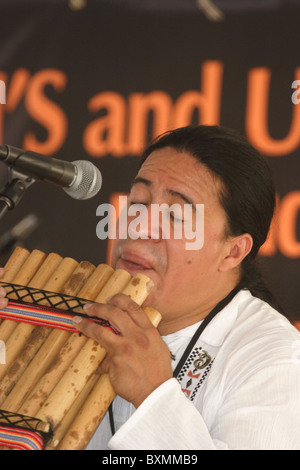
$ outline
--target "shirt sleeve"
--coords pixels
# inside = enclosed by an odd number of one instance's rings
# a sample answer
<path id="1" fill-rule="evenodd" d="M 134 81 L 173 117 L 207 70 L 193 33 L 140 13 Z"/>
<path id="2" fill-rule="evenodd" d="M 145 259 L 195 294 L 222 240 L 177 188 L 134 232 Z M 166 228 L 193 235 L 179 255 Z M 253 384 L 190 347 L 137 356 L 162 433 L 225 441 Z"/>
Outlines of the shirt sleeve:
<path id="1" fill-rule="evenodd" d="M 257 370 L 246 378 L 237 386 L 227 387 L 227 393 L 223 393 L 222 402 L 214 403 L 214 398 L 209 399 L 207 405 L 210 411 L 215 407 L 214 417 L 209 424 L 205 411 L 200 413 L 195 406 L 184 394 L 181 390 L 180 384 L 173 378 L 164 383 L 147 398 L 124 425 L 116 433 L 109 442 L 109 449 L 130 450 L 227 450 L 247 449 L 252 450 L 295 450 L 300 448 L 299 426 L 300 416 L 299 402 L 300 390 L 300 383 L 299 364 L 289 363 L 266 367 Z"/>
<path id="2" fill-rule="evenodd" d="M 184 395 L 179 384 L 176 379 L 172 378 L 165 382 L 152 393 L 140 406 L 131 417 L 117 432 L 109 442 L 109 449 L 128 450 L 142 450 L 149 449 L 154 450 L 177 449 L 197 449 L 201 448 L 211 450 L 217 447 L 222 448 L 227 447 L 220 443 L 214 443 L 202 418 L 201 414 L 196 410 L 194 406 Z"/>
<path id="3" fill-rule="evenodd" d="M 174 378 L 168 380 L 154 391 L 119 429 L 107 444 L 109 448 L 115 450 L 285 450 L 300 450 L 299 424 L 300 420 L 300 341 L 299 333 L 284 319 L 278 318 L 268 306 L 257 309 L 256 300 L 249 313 L 245 307 L 239 319 L 224 340 L 206 380 L 204 388 L 193 403 L 182 391 L 179 382 Z"/>

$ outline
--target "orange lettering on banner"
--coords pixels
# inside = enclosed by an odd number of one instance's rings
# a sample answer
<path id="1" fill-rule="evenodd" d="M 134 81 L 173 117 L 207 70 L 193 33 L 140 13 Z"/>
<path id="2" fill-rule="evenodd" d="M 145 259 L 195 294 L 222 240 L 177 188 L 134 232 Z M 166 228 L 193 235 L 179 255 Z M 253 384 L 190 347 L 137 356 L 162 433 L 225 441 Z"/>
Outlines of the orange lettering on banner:
<path id="1" fill-rule="evenodd" d="M 248 138 L 252 145 L 265 155 L 274 156 L 283 156 L 292 152 L 299 146 L 300 140 L 300 106 L 291 104 L 293 110 L 292 121 L 288 135 L 283 140 L 276 140 L 271 138 L 268 131 L 268 110 L 269 94 L 271 75 L 271 71 L 267 68 L 263 67 L 252 69 L 249 73 L 248 91 L 246 111 L 246 131 Z M 295 80 L 300 79 L 300 67 L 295 70 Z"/>
<path id="2" fill-rule="evenodd" d="M 202 69 L 202 91 L 188 91 L 184 93 L 178 98 L 173 111 L 174 115 L 173 128 L 189 125 L 192 121 L 192 117 L 195 110 L 197 110 L 199 115 L 198 120 L 199 124 L 216 125 L 220 123 L 220 110 L 222 90 L 223 74 L 223 64 L 218 61 L 208 61 L 203 64 Z"/>
<path id="3" fill-rule="evenodd" d="M 263 256 L 272 256 L 276 254 L 279 249 L 280 253 L 288 258 L 300 258 L 300 240 L 297 239 L 297 222 L 300 211 L 300 191 L 293 191 L 284 196 L 280 202 L 277 197 L 277 206 L 274 218 L 272 222 L 270 232 L 267 240 L 260 250 L 259 254 Z"/>
<path id="4" fill-rule="evenodd" d="M 154 91 L 148 94 L 138 93 L 134 93 L 129 96 L 129 118 L 128 141 L 127 153 L 134 155 L 139 155 L 143 150 L 147 141 L 147 135 L 149 119 L 149 113 L 153 113 L 152 138 L 169 130 L 171 125 L 170 120 L 172 112 L 172 99 L 168 94 L 160 91 Z"/>
<path id="5" fill-rule="evenodd" d="M 169 94 L 159 90 L 148 93 L 133 93 L 129 95 L 127 104 L 123 96 L 115 92 L 104 92 L 92 97 L 88 104 L 88 108 L 92 113 L 103 111 L 104 115 L 96 119 L 88 125 L 83 135 L 83 145 L 87 153 L 94 157 L 103 157 L 109 154 L 115 157 L 121 157 L 125 155 L 139 155 L 150 140 L 172 128 L 191 124 L 195 110 L 198 110 L 198 123 L 217 125 L 220 119 L 220 111 L 223 73 L 223 63 L 216 61 L 209 61 L 202 64 L 202 91 L 188 91 L 182 94 L 174 104 Z"/>
<path id="6" fill-rule="evenodd" d="M 9 85 L 7 96 L 7 100 L 6 113 L 10 113 L 14 112 L 19 104 L 22 100 L 26 92 L 28 84 L 30 80 L 30 74 L 28 70 L 20 68 L 21 69 L 16 70 L 12 76 Z"/>
<path id="7" fill-rule="evenodd" d="M 278 237 L 278 247 L 283 255 L 289 258 L 300 258 L 300 240 L 297 239 L 297 218 L 300 212 L 300 191 L 293 191 L 285 196 L 282 200 L 280 206 L 279 216 Z"/>
<path id="8" fill-rule="evenodd" d="M 263 256 L 272 256 L 276 254 L 277 250 L 277 243 L 278 221 L 278 217 L 280 201 L 278 196 L 276 196 L 276 206 L 270 228 L 267 238 L 265 242 L 260 249 L 260 250 L 259 254 Z"/>
<path id="9" fill-rule="evenodd" d="M 36 73 L 29 82 L 27 92 L 25 96 L 25 105 L 27 110 L 31 117 L 44 127 L 45 127 L 48 133 L 48 137 L 43 143 L 37 140 L 33 132 L 27 132 L 24 138 L 23 147 L 39 153 L 50 155 L 56 152 L 63 144 L 66 138 L 68 127 L 67 117 L 61 108 L 45 96 L 44 90 L 47 85 L 51 85 L 57 91 L 61 91 L 65 89 L 67 80 L 66 74 L 58 70 L 52 69 L 45 69 Z"/>
<path id="10" fill-rule="evenodd" d="M 274 225 L 277 223 L 273 219 L 268 236 L 265 242 L 261 247 L 259 253 L 262 257 L 263 256 L 269 257 L 275 255 L 277 251 L 277 226 Z"/>
<path id="11" fill-rule="evenodd" d="M 89 124 L 83 134 L 83 145 L 86 151 L 93 157 L 103 157 L 109 154 L 119 157 L 123 156 L 125 152 L 124 144 L 125 134 L 126 110 L 126 103 L 124 98 L 119 94 L 115 92 L 104 92 L 92 97 L 88 104 L 88 109 L 92 112 L 96 112 L 101 110 L 105 110 L 105 115 L 96 119 L 96 120 Z"/>
<path id="12" fill-rule="evenodd" d="M 7 89 L 6 98 L 6 102 L 5 109 L 2 105 L 0 108 L 0 143 L 3 139 L 4 114 L 11 113 L 14 111 L 22 99 L 26 91 L 26 89 L 30 76 L 29 72 L 25 69 L 19 69 L 14 72 L 11 78 L 9 85 Z M 0 75 L 0 80 L 1 78 L 6 84 L 8 80 L 8 74 L 1 72 Z"/>

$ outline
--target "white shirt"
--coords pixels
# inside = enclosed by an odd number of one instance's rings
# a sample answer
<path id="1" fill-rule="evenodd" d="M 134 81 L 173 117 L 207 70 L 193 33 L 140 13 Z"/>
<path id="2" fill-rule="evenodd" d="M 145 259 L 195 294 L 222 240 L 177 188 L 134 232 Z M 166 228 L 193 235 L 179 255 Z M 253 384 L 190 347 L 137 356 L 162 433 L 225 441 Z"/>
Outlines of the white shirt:
<path id="1" fill-rule="evenodd" d="M 132 405 L 119 397 L 115 399 L 113 406 L 115 424 L 117 431 L 112 438 L 107 413 L 86 449 L 152 450 L 283 449 L 300 449 L 300 334 L 285 317 L 281 315 L 267 304 L 252 296 L 249 291 L 244 290 L 239 292 L 229 304 L 213 318 L 201 335 L 202 345 L 216 351 L 216 356 L 210 371 L 194 402 L 190 401 L 182 391 L 178 381 L 174 378 L 167 381 L 155 390 L 136 410 Z M 163 338 L 176 358 L 175 367 L 199 324 L 198 323 Z"/>

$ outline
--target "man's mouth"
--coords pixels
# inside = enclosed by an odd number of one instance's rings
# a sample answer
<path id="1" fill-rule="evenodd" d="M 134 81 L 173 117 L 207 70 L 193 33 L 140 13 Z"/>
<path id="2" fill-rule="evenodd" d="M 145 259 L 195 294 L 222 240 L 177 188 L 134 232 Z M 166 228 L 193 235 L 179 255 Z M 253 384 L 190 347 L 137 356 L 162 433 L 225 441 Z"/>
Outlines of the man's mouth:
<path id="1" fill-rule="evenodd" d="M 138 272 L 145 272 L 149 271 L 153 269 L 153 265 L 145 258 L 141 256 L 133 254 L 123 253 L 119 259 L 117 263 L 117 267 L 123 269 L 127 270 L 129 272 L 133 275 L 137 273 Z"/>

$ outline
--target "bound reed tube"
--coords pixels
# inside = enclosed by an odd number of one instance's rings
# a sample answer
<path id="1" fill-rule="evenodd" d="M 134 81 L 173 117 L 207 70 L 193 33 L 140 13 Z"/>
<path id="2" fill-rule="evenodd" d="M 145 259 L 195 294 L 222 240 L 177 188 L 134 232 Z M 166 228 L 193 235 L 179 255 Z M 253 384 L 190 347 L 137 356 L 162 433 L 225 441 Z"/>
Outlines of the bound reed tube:
<path id="1" fill-rule="evenodd" d="M 99 344 L 75 332 L 11 320 L 0 320 L 0 340 L 5 342 L 6 350 L 6 364 L 0 364 L 0 417 L 10 412 L 39 420 L 39 428 L 51 427 L 53 435 L 47 445 L 46 449 L 77 450 L 84 449 L 97 428 L 115 395 L 107 375 L 99 376 L 96 372 L 106 353 Z M 145 276 L 138 274 L 133 279 L 128 272 L 121 270 L 114 271 L 109 265 L 101 264 L 97 267 L 86 261 L 80 263 L 70 258 L 64 258 L 54 253 L 47 255 L 37 249 L 30 253 L 25 249 L 18 247 L 5 265 L 5 276 L 0 281 L 29 288 L 34 292 L 39 304 L 47 305 L 47 299 L 43 297 L 43 292 L 62 294 L 69 297 L 104 303 L 108 297 L 118 293 L 129 295 L 137 304 L 142 305 L 151 290 L 152 282 Z M 144 310 L 153 324 L 157 326 L 161 316 L 156 310 L 148 308 Z M 12 292 L 8 296 L 12 302 L 19 296 Z M 66 306 L 62 305 L 59 310 L 67 310 Z M 55 302 L 55 294 L 50 298 Z M 42 290 L 36 293 L 34 289 Z"/>

